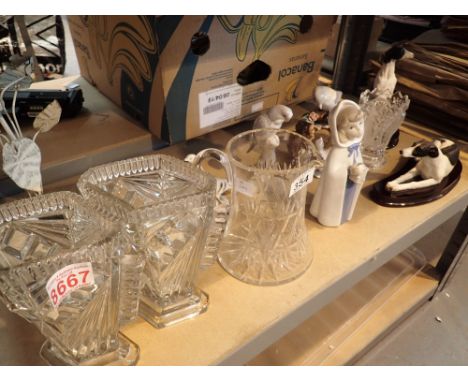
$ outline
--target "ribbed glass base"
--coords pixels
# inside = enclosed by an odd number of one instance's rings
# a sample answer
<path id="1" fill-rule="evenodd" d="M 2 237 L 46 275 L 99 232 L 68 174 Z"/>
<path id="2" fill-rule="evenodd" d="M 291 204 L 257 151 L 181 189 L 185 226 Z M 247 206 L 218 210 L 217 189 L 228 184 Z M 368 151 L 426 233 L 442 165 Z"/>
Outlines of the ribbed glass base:
<path id="1" fill-rule="evenodd" d="M 139 314 L 141 317 L 157 328 L 162 328 L 167 327 L 197 316 L 205 312 L 208 308 L 209 298 L 207 294 L 197 288 L 193 288 L 192 293 L 189 295 L 182 297 L 174 302 L 163 306 L 159 305 L 154 301 L 150 301 L 147 297 L 142 296 L 140 301 Z"/>
<path id="2" fill-rule="evenodd" d="M 48 340 L 43 344 L 40 351 L 40 355 L 49 365 L 56 366 L 134 366 L 138 361 L 140 351 L 138 345 L 119 332 L 119 345 L 117 349 L 103 354 L 85 361 L 79 362 L 69 355 L 65 353 L 55 346 Z"/>

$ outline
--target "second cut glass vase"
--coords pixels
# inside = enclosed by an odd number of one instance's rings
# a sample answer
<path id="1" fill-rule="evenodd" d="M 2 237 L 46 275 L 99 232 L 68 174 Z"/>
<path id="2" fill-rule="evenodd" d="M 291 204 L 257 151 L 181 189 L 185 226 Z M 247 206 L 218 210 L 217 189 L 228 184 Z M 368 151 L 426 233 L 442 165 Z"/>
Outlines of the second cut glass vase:
<path id="1" fill-rule="evenodd" d="M 365 116 L 365 127 L 364 134 L 361 145 L 362 156 L 365 164 L 369 169 L 374 170 L 383 166 L 385 162 L 385 152 L 392 136 L 400 127 L 403 122 L 410 103 L 409 97 L 398 92 L 394 93 L 391 98 L 381 97 L 376 97 L 373 92 L 367 90 L 360 95 L 359 105 Z"/>
<path id="2" fill-rule="evenodd" d="M 120 234 L 130 245 L 121 254 L 123 284 L 121 292 L 125 306 L 121 309 L 123 322 L 131 321 L 138 314 L 157 328 L 166 327 L 205 312 L 208 306 L 208 296 L 193 284 L 204 255 L 203 251 L 212 225 L 213 211 L 215 200 L 216 182 L 214 178 L 190 164 L 166 155 L 149 155 L 99 166 L 88 170 L 80 179 L 78 187 L 87 200 L 111 219 L 120 222 Z"/>

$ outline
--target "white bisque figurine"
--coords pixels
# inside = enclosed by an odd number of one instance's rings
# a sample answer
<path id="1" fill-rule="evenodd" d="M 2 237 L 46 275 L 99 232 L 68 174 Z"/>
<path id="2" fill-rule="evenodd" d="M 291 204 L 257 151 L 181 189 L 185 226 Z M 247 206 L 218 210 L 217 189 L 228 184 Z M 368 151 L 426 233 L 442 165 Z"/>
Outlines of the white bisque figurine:
<path id="1" fill-rule="evenodd" d="M 331 145 L 321 177 L 319 186 L 309 212 L 318 219 L 319 223 L 325 226 L 336 227 L 352 218 L 359 194 L 366 177 L 368 169 L 363 163 L 360 149 L 360 145 L 364 132 L 364 117 L 360 108 L 355 102 L 348 100 L 343 100 L 332 110 L 329 116 L 329 124 L 331 139 Z"/>
<path id="2" fill-rule="evenodd" d="M 439 184 L 454 168 L 459 158 L 459 147 L 453 142 L 447 139 L 443 139 L 430 142 L 422 142 L 400 151 L 402 157 L 409 158 L 414 158 L 418 160 L 416 166 L 404 174 L 386 184 L 386 190 L 393 192 L 412 190 L 418 190 Z"/>
<path id="3" fill-rule="evenodd" d="M 265 128 L 269 128 L 280 129 L 284 122 L 289 122 L 293 116 L 293 112 L 289 107 L 282 105 L 276 105 L 271 108 L 265 112 L 261 113 L 255 120 L 253 125 L 253 129 Z"/>
<path id="4" fill-rule="evenodd" d="M 395 65 L 398 60 L 415 57 L 413 53 L 407 50 L 402 45 L 396 45 L 385 52 L 382 59 L 382 65 L 378 72 L 374 81 L 374 95 L 377 97 L 391 98 L 394 92 L 397 83 L 397 79 L 395 73 Z"/>
<path id="5" fill-rule="evenodd" d="M 289 122 L 293 116 L 293 112 L 289 107 L 282 105 L 276 105 L 267 111 L 259 115 L 254 122 L 253 129 L 280 129 L 285 122 Z M 260 161 L 267 167 L 276 162 L 276 156 L 275 149 L 279 146 L 280 142 L 278 137 L 275 133 L 269 132 L 264 132 L 266 133 L 256 135 L 256 141 L 252 143 L 252 145 L 248 151 L 253 149 L 261 153 Z"/>
<path id="6" fill-rule="evenodd" d="M 320 110 L 324 110 L 329 112 L 335 108 L 340 101 L 342 97 L 342 92 L 335 90 L 330 87 L 326 86 L 317 86 L 314 91 L 314 97 L 317 104 Z"/>

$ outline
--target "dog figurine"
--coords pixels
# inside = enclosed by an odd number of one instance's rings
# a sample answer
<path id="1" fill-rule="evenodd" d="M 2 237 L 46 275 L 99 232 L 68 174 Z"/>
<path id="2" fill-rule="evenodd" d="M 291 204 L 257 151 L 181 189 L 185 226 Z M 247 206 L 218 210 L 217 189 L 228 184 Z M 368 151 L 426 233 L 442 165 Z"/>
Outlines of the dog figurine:
<path id="1" fill-rule="evenodd" d="M 416 143 L 411 146 L 400 151 L 401 156 L 407 158 L 414 158 L 419 161 L 411 170 L 386 184 L 386 190 L 393 192 L 407 190 L 415 190 L 439 184 L 452 171 L 459 159 L 459 147 L 453 142 L 447 139 L 440 139 L 428 143 L 424 142 Z M 413 180 L 418 176 L 423 179 L 415 181 Z"/>
<path id="2" fill-rule="evenodd" d="M 397 44 L 386 51 L 382 58 L 382 65 L 377 74 L 374 81 L 374 95 L 378 97 L 391 98 L 395 90 L 397 79 L 395 73 L 395 66 L 397 61 L 414 57 L 413 53 L 407 50 L 401 45 Z"/>

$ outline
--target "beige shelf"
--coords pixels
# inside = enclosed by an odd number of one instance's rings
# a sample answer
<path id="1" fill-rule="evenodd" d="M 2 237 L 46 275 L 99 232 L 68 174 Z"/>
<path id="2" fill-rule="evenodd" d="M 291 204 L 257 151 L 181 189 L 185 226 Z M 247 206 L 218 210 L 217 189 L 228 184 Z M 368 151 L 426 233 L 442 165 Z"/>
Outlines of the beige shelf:
<path id="1" fill-rule="evenodd" d="M 229 275 L 217 265 L 200 274 L 197 285 L 210 295 L 210 304 L 207 312 L 199 317 L 159 331 L 140 319 L 124 328 L 123 332 L 141 347 L 140 365 L 182 365 L 245 364 L 333 301 L 428 233 L 465 209 L 468 203 L 468 160 L 465 153 L 463 157 L 464 169 L 459 183 L 448 195 L 432 203 L 416 207 L 397 209 L 380 207 L 369 199 L 368 194 L 370 185 L 398 168 L 397 149 L 389 151 L 388 164 L 378 173 L 369 175 L 365 188 L 361 194 L 353 220 L 338 228 L 324 228 L 308 215 L 305 219 L 315 260 L 307 272 L 293 282 L 278 287 L 257 287 L 240 282 Z M 74 171 L 78 174 L 99 161 L 109 161 L 145 153 L 150 146 L 151 137 L 97 93 L 94 104 L 90 95 L 94 90 L 87 90 L 85 96 L 93 114 L 84 114 L 81 121 L 74 126 L 72 122 L 42 137 L 51 139 L 38 143 L 57 148 L 49 151 L 44 160 L 46 180 L 60 180 L 51 186 L 50 191 L 69 187 L 77 178 L 62 180 L 64 174 L 71 176 Z M 385 325 L 392 326 L 396 316 L 382 309 L 373 316 L 382 318 L 369 321 L 354 335 L 348 345 L 333 353 L 335 363 L 347 362 L 366 347 L 365 342 L 385 332 Z M 232 136 L 250 127 L 250 123 L 245 123 L 219 131 L 158 151 L 181 158 L 209 147 L 223 148 Z M 387 306 L 402 306 L 399 313 L 402 317 L 427 298 L 437 282 L 419 275 L 396 294 L 394 303 Z M 39 347 L 42 340 L 37 331 L 31 333 L 30 325 L 10 315 L 10 326 L 0 337 L 0 344 L 16 343 L 21 333 L 28 333 L 26 345 L 17 348 L 11 362 L 30 364 L 31 343 L 27 342 L 36 335 L 36 343 Z M 401 134 L 400 148 L 406 147 L 419 138 L 405 133 Z M 307 211 L 317 182 L 313 182 L 309 189 Z M 295 106 L 295 115 L 300 116 L 305 110 Z M 127 138 L 116 135 L 119 129 L 127 134 Z M 108 116 L 100 115 L 98 110 L 109 110 Z M 89 149 L 89 155 L 81 153 L 84 145 Z M 86 141 L 75 141 L 78 136 L 86 137 Z M 57 159 L 66 154 L 66 159 L 63 163 Z M 103 146 L 101 139 L 109 143 Z M 381 322 L 373 327 L 373 322 Z"/>
<path id="2" fill-rule="evenodd" d="M 413 278 L 388 300 L 386 304 L 373 315 L 372 319 L 367 322 L 347 341 L 322 364 L 327 365 L 338 365 L 351 364 L 359 359 L 362 355 L 405 319 L 425 303 L 426 303 L 433 294 L 437 287 L 438 281 L 424 274 L 420 274 Z"/>
<path id="3" fill-rule="evenodd" d="M 427 301 L 437 286 L 438 281 L 420 272 L 425 263 L 413 258 L 411 254 L 402 254 L 393 259 L 339 297 L 249 362 L 248 365 L 341 365 L 350 364 L 423 303 Z"/>
<path id="4" fill-rule="evenodd" d="M 441 199 L 425 205 L 407 208 L 386 208 L 378 206 L 368 196 L 370 185 L 398 167 L 398 148 L 389 152 L 388 164 L 378 173 L 371 174 L 359 200 L 353 220 L 338 228 L 327 228 L 319 225 L 314 219 L 307 215 L 306 223 L 315 260 L 306 273 L 291 283 L 274 287 L 261 287 L 245 284 L 231 277 L 217 265 L 199 275 L 198 286 L 210 295 L 210 305 L 208 311 L 195 319 L 162 330 L 158 330 L 141 320 L 129 325 L 123 329 L 124 334 L 140 345 L 141 350 L 140 365 L 193 365 L 232 364 L 237 365 L 246 363 L 346 291 L 421 238 L 466 207 L 468 203 L 468 174 L 464 169 L 460 182 L 450 193 Z M 166 148 L 159 151 L 181 158 L 207 147 L 223 148 L 230 137 L 248 127 L 244 125 L 221 130 L 179 145 Z M 409 146 L 417 139 L 402 132 L 399 147 Z M 308 190 L 313 193 L 316 186 L 315 181 Z M 296 110 L 295 115 L 300 115 L 301 110 Z"/>

